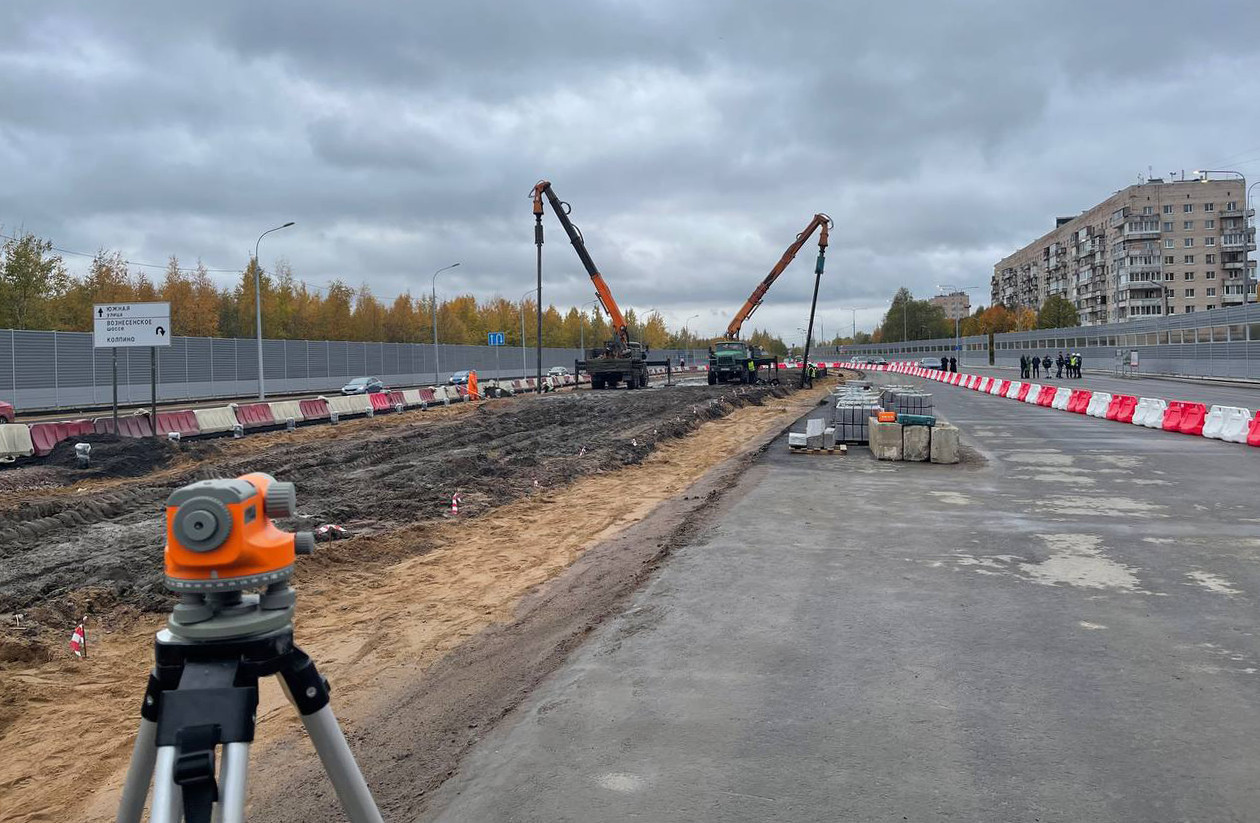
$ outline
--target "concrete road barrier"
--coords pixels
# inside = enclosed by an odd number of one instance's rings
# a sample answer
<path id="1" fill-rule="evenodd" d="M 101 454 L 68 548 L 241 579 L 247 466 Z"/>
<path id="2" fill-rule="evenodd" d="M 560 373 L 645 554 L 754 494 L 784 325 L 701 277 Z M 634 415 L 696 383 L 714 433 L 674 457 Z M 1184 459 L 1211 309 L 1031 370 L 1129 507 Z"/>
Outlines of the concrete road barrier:
<path id="1" fill-rule="evenodd" d="M 238 422 L 232 405 L 216 407 L 193 410 L 200 433 L 205 434 L 213 434 L 231 432 Z"/>
<path id="2" fill-rule="evenodd" d="M 877 459 L 882 460 L 900 461 L 903 457 L 903 441 L 902 426 L 895 422 L 879 422 L 877 418 L 873 417 L 868 420 L 868 428 L 869 444 L 872 452 Z"/>
<path id="3" fill-rule="evenodd" d="M 902 426 L 903 455 L 902 459 L 906 461 L 919 462 L 927 462 L 930 458 L 930 448 L 932 432 L 932 427 L 923 425 Z"/>
<path id="4" fill-rule="evenodd" d="M 26 424 L 6 424 L 0 424 L 0 460 L 10 461 L 19 457 L 31 457 L 34 453 L 34 446 L 29 428 Z"/>
<path id="5" fill-rule="evenodd" d="M 932 463 L 943 464 L 954 464 L 959 462 L 959 430 L 950 424 L 939 423 L 931 429 L 930 459 Z"/>

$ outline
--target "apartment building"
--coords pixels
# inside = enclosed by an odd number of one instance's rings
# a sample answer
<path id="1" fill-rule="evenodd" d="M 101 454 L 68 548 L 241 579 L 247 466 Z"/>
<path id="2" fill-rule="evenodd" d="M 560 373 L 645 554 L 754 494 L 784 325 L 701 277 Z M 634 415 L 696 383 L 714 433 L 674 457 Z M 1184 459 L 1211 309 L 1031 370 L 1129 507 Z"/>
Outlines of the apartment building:
<path id="1" fill-rule="evenodd" d="M 972 313 L 968 293 L 959 291 L 932 297 L 929 302 L 934 305 L 942 306 L 946 316 L 950 321 L 964 319 Z"/>
<path id="2" fill-rule="evenodd" d="M 992 303 L 1037 308 L 1051 295 L 1062 294 L 1077 307 L 1081 325 L 1093 325 L 1155 315 L 1199 312 L 1256 301 L 1256 269 L 1249 253 L 1256 249 L 1253 211 L 1245 205 L 1246 181 L 1237 178 L 1166 181 L 1156 178 L 1127 187 L 1078 216 L 1058 219 L 1054 230 L 995 264 L 991 284 Z"/>

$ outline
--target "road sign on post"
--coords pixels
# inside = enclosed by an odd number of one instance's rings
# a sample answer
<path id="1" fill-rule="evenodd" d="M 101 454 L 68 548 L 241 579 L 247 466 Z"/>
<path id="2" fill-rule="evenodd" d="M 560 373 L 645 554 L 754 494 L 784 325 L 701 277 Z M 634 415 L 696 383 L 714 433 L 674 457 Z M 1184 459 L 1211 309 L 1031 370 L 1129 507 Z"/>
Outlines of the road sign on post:
<path id="1" fill-rule="evenodd" d="M 505 334 L 502 332 L 488 332 L 487 335 L 488 346 L 495 347 L 496 357 L 496 371 L 495 375 L 496 379 L 500 376 L 499 353 L 499 347 L 505 346 Z"/>
<path id="2" fill-rule="evenodd" d="M 150 424 L 155 438 L 158 430 L 156 414 L 157 374 L 157 346 L 171 346 L 170 302 L 95 304 L 93 308 L 94 348 L 111 348 L 113 352 L 113 414 L 114 434 L 118 434 L 117 348 L 146 347 L 150 349 L 151 381 Z"/>
<path id="3" fill-rule="evenodd" d="M 170 304 L 166 302 L 149 303 L 97 304 L 93 306 L 94 344 L 96 348 L 170 346 Z"/>

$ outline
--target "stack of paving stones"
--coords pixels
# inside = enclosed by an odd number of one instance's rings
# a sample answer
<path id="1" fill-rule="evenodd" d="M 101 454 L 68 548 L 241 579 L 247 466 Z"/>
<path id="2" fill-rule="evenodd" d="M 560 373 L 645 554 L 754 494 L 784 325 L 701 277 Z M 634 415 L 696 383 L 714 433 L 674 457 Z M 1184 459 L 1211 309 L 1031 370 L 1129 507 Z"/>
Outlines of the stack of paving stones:
<path id="1" fill-rule="evenodd" d="M 904 388 L 890 388 L 883 392 L 881 397 L 883 408 L 896 414 L 934 416 L 933 396 L 912 387 Z"/>
<path id="2" fill-rule="evenodd" d="M 833 393 L 836 400 L 833 418 L 833 425 L 835 429 L 835 443 L 865 443 L 869 441 L 868 420 L 883 409 L 881 393 L 866 385 L 853 384 Z"/>

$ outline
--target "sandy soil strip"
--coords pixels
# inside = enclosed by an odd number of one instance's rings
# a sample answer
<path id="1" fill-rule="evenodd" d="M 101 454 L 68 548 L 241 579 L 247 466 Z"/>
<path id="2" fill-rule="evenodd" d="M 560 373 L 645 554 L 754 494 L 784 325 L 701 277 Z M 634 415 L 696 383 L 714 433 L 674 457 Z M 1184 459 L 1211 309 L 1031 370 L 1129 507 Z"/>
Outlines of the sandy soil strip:
<path id="1" fill-rule="evenodd" d="M 589 547 L 646 517 L 657 505 L 684 490 L 710 468 L 744 448 L 753 435 L 782 428 L 816 402 L 822 388 L 783 400 L 771 399 L 706 424 L 686 438 L 664 445 L 642 464 L 579 480 L 570 486 L 499 508 L 480 518 L 394 531 L 375 538 L 374 556 L 389 555 L 392 543 L 433 547 L 423 554 L 395 562 L 367 562 L 357 569 L 343 561 L 355 540 L 338 549 L 338 563 L 310 563 L 298 573 L 299 609 L 296 638 L 334 684 L 334 706 L 349 730 L 374 713 L 406 684 L 468 638 L 509 617 L 526 593 L 565 570 Z M 139 613 L 121 621 L 94 645 L 90 663 L 61 659 L 5 672 L 20 683 L 29 700 L 0 740 L 0 821 L 112 820 L 151 655 L 151 638 L 163 618 Z M 273 680 L 264 685 L 260 710 L 258 759 L 267 764 L 278 754 L 313 759 L 308 748 L 292 746 L 300 726 Z"/>

